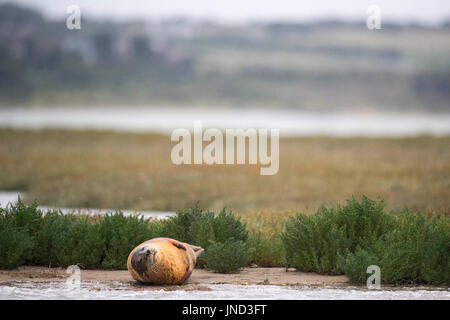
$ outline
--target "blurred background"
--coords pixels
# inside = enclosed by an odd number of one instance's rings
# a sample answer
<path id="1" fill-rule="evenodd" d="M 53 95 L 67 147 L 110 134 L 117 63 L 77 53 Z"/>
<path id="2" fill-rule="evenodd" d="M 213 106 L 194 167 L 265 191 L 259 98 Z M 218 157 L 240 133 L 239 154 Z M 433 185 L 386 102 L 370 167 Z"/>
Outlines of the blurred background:
<path id="1" fill-rule="evenodd" d="M 0 12 L 1 70 L 1 105 L 84 106 L 84 105 L 203 106 L 290 108 L 306 110 L 418 111 L 436 112 L 449 110 L 450 59 L 450 4 L 445 1 L 416 1 L 380 2 L 382 29 L 370 31 L 366 26 L 368 1 L 345 1 L 337 3 L 322 1 L 312 4 L 289 0 L 273 3 L 269 1 L 251 1 L 245 4 L 235 1 L 210 2 L 202 0 L 193 2 L 171 1 L 164 5 L 156 1 L 34 1 L 19 0 L 2 4 Z M 66 9 L 72 3 L 81 8 L 81 30 L 67 30 L 66 25 Z"/>
<path id="2" fill-rule="evenodd" d="M 291 0 L 273 1 L 139 1 L 105 1 L 17 0 L 0 2 L 0 190 L 25 192 L 27 201 L 37 199 L 41 204 L 58 206 L 117 208 L 143 210 L 175 210 L 199 200 L 202 206 L 217 209 L 225 205 L 240 212 L 253 212 L 261 210 L 306 210 L 361 194 L 384 197 L 390 206 L 449 212 L 450 202 L 450 3 L 446 1 L 317 1 L 310 3 Z M 179 127 L 192 128 L 192 120 L 203 120 L 206 126 L 222 128 L 238 127 L 279 128 L 281 135 L 279 175 L 262 178 L 256 166 L 175 166 L 170 161 L 170 131 Z M 81 10 L 81 30 L 69 30 L 66 26 L 68 5 L 78 5 Z M 381 30 L 369 30 L 366 25 L 368 6 L 377 4 L 381 11 Z"/>

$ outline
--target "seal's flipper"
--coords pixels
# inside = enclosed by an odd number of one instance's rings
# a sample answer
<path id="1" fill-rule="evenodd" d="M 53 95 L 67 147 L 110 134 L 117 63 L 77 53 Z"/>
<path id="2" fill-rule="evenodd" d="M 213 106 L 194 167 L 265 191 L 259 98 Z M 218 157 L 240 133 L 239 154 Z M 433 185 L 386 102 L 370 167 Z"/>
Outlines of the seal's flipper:
<path id="1" fill-rule="evenodd" d="M 200 247 L 197 248 L 199 248 L 198 250 L 194 250 L 194 252 L 197 258 L 204 252 L 204 249 Z"/>
<path id="2" fill-rule="evenodd" d="M 178 248 L 186 251 L 187 249 L 187 247 L 189 247 L 193 250 L 197 258 L 202 252 L 203 254 L 204 249 L 203 248 L 199 246 L 195 246 L 190 244 L 185 243 L 172 239 L 168 238 L 164 238 L 168 240 L 167 241 L 171 242 L 174 246 Z"/>
<path id="3" fill-rule="evenodd" d="M 185 244 L 191 247 L 190 248 L 194 251 L 194 255 L 195 254 L 197 258 L 204 252 L 204 249 L 202 247 L 198 246 L 191 245 L 189 244 Z"/>
<path id="4" fill-rule="evenodd" d="M 189 245 L 193 250 L 195 252 L 200 251 L 198 250 L 203 250 L 203 248 L 199 246 Z"/>

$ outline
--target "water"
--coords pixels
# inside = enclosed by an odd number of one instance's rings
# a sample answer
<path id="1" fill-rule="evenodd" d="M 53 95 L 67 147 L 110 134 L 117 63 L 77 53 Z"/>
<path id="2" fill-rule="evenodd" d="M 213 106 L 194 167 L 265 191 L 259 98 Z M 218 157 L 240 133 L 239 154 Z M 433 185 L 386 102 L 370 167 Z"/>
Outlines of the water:
<path id="1" fill-rule="evenodd" d="M 121 283 L 102 284 L 94 283 L 82 283 L 80 289 L 69 289 L 64 282 L 59 282 L 42 284 L 17 282 L 17 283 L 0 286 L 0 300 L 11 299 L 112 299 L 120 300 L 133 299 L 150 299 L 155 300 L 159 299 L 170 300 L 186 299 L 193 300 L 218 299 L 229 300 L 233 299 L 254 300 L 280 299 L 293 300 L 312 300 L 319 299 L 332 300 L 355 299 L 393 300 L 413 300 L 417 299 L 424 300 L 450 300 L 450 292 L 444 289 L 414 288 L 401 288 L 393 290 L 370 290 L 357 287 L 336 288 L 328 287 L 288 286 L 212 284 L 205 286 L 211 290 L 176 290 L 172 291 L 158 290 L 132 290 L 129 285 Z"/>
<path id="2" fill-rule="evenodd" d="M 382 114 L 328 113 L 309 112 L 296 110 L 252 109 L 231 109 L 171 108 L 116 108 L 100 109 L 96 108 L 30 109 L 19 108 L 17 109 L 0 109 L 0 127 L 29 128 L 105 129 L 123 131 L 170 133 L 173 129 L 180 128 L 193 129 L 193 121 L 201 119 L 204 127 L 219 128 L 279 128 L 281 135 L 300 136 L 308 135 L 361 136 L 411 136 L 423 134 L 442 135 L 450 135 L 450 114 L 423 114 L 401 113 Z"/>
<path id="3" fill-rule="evenodd" d="M 24 193 L 17 191 L 0 191 L 0 205 L 1 207 L 5 207 L 8 203 L 12 203 L 13 204 L 17 203 L 18 197 L 19 196 L 22 198 L 24 198 Z"/>
<path id="4" fill-rule="evenodd" d="M 92 214 L 100 214 L 113 213 L 116 211 L 113 209 L 107 209 L 85 208 L 57 208 L 45 206 L 39 206 L 39 210 L 40 209 L 45 212 L 45 211 L 57 209 L 65 214 L 69 213 Z M 170 216 L 174 216 L 176 212 L 162 211 L 141 211 L 121 210 L 125 216 L 134 215 L 139 213 L 141 215 L 145 218 L 150 218 L 163 219 Z M 16 204 L 19 196 L 24 199 L 26 195 L 22 192 L 16 191 L 0 191 L 0 207 L 6 207 L 9 203 Z"/>

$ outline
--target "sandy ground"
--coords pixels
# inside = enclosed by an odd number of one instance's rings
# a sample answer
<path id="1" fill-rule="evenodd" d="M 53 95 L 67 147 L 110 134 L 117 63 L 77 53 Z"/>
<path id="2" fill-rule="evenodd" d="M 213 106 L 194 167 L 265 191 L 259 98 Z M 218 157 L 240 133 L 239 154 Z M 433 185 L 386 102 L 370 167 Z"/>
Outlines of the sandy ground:
<path id="1" fill-rule="evenodd" d="M 284 268 L 264 268 L 257 267 L 253 268 L 244 268 L 239 274 L 222 274 L 216 273 L 202 269 L 195 269 L 188 281 L 181 285 L 164 286 L 142 285 L 132 279 L 127 270 L 81 270 L 81 282 L 106 283 L 119 283 L 129 285 L 130 289 L 137 290 L 204 290 L 210 290 L 203 284 L 243 284 L 290 285 L 337 286 L 346 284 L 349 280 L 344 276 L 330 276 L 313 273 L 306 273 Z M 0 270 L 0 285 L 3 285 L 15 282 L 29 282 L 40 283 L 64 281 L 69 277 L 65 269 L 28 266 L 24 266 L 13 270 Z"/>

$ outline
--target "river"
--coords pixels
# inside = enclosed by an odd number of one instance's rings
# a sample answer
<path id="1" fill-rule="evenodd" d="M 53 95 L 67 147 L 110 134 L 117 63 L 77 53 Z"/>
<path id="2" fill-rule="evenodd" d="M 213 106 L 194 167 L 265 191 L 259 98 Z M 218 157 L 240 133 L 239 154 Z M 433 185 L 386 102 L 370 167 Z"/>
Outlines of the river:
<path id="1" fill-rule="evenodd" d="M 116 209 L 109 209 L 87 208 L 57 208 L 45 206 L 38 206 L 45 214 L 46 211 L 58 209 L 64 214 L 70 213 L 93 214 L 101 214 L 114 213 Z M 175 215 L 175 212 L 165 211 L 142 211 L 120 210 L 126 216 L 138 214 L 143 216 L 145 218 L 150 218 L 163 219 Z M 16 204 L 19 196 L 23 199 L 26 197 L 25 193 L 17 191 L 0 191 L 0 207 L 6 207 L 9 203 Z"/>
<path id="2" fill-rule="evenodd" d="M 274 109 L 198 108 L 119 108 L 84 108 L 0 108 L 0 127 L 21 128 L 58 128 L 107 130 L 168 133 L 177 128 L 193 129 L 193 122 L 199 120 L 203 122 L 203 127 L 223 129 L 230 128 L 251 128 L 280 129 L 280 135 L 291 136 L 326 135 L 339 136 L 411 136 L 424 134 L 439 135 L 450 135 L 450 113 L 443 114 L 395 113 L 338 113 L 332 112 L 324 113 L 287 109 L 278 110 Z"/>

